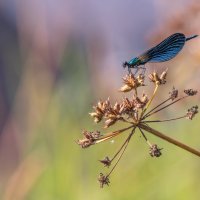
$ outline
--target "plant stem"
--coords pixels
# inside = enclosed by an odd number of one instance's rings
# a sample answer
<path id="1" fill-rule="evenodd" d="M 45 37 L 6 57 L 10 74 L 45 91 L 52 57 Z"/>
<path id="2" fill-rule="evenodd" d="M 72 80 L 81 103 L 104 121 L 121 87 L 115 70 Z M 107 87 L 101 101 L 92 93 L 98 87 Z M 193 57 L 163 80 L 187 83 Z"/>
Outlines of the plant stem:
<path id="1" fill-rule="evenodd" d="M 179 117 L 170 119 L 162 120 L 158 120 L 146 121 L 142 121 L 146 123 L 160 122 L 165 122 L 177 120 L 182 119 L 186 117 L 186 115 Z"/>
<path id="2" fill-rule="evenodd" d="M 111 162 L 115 159 L 120 152 L 129 140 L 130 136 L 130 134 L 128 137 L 120 148 L 117 152 L 113 157 L 111 160 Z M 133 127 L 135 128 L 131 131 L 135 131 L 136 127 Z"/>
<path id="3" fill-rule="evenodd" d="M 157 110 L 152 113 L 152 112 L 144 116 L 142 119 L 144 119 L 162 110 L 172 105 L 185 98 L 189 96 L 184 96 L 180 98 L 175 101 L 173 101 L 173 102 L 168 104 L 165 106 L 164 106 Z"/>
<path id="4" fill-rule="evenodd" d="M 123 155 L 128 145 L 131 138 L 135 131 L 136 127 L 133 128 L 133 129 L 126 140 L 122 147 L 125 146 L 124 147 L 124 148 L 118 159 L 115 164 L 111 170 L 108 174 L 107 177 L 110 176 L 110 175 L 113 171 L 119 162 Z M 121 151 L 122 148 L 119 150 Z"/>
<path id="5" fill-rule="evenodd" d="M 152 109 L 144 115 L 143 119 L 145 119 L 147 115 L 148 115 L 153 111 L 159 107 L 164 104 L 171 99 L 171 97 L 167 99 Z"/>
<path id="6" fill-rule="evenodd" d="M 144 114 L 150 105 L 154 98 L 156 94 L 158 88 L 158 84 L 156 84 L 156 86 L 154 90 L 153 94 L 151 98 L 148 102 L 141 114 L 141 117 L 140 118 L 142 119 Z"/>
<path id="7" fill-rule="evenodd" d="M 108 133 L 104 136 L 103 136 L 95 141 L 95 144 L 99 143 L 112 138 L 127 130 L 129 130 L 131 128 L 135 127 L 135 125 L 131 125 L 133 126 L 130 126 L 126 128 L 122 129 L 112 132 Z"/>
<path id="8" fill-rule="evenodd" d="M 156 130 L 145 125 L 141 123 L 137 125 L 139 126 L 137 127 L 139 127 L 144 130 L 150 133 L 167 141 L 170 143 L 171 143 L 187 151 L 200 157 L 200 151 L 194 149 L 174 139 L 169 137 L 170 136 L 167 136 Z"/>

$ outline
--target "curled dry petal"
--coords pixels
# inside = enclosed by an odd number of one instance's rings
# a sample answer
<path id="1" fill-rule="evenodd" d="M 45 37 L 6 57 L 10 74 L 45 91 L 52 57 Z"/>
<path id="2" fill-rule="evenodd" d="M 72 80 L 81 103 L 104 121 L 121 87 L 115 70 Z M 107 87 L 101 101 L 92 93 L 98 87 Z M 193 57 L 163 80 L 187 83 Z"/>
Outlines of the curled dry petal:
<path id="1" fill-rule="evenodd" d="M 121 92 L 128 92 L 132 90 L 132 87 L 127 85 L 122 86 L 119 90 Z"/>
<path id="2" fill-rule="evenodd" d="M 134 107 L 134 106 L 131 101 L 127 98 L 124 98 L 122 103 L 123 105 L 123 112 L 127 113 L 125 112 L 129 111 L 133 111 Z"/>
<path id="3" fill-rule="evenodd" d="M 113 109 L 117 111 L 120 110 L 120 104 L 116 102 L 114 106 L 113 105 Z"/>
<path id="4" fill-rule="evenodd" d="M 113 108 L 113 113 L 115 113 L 115 115 L 121 115 L 123 110 L 123 104 L 118 104 L 120 103 L 116 102 Z"/>
<path id="5" fill-rule="evenodd" d="M 90 116 L 94 118 L 94 122 L 97 123 L 99 123 L 102 119 L 103 115 L 99 113 L 95 112 L 97 113 L 94 112 L 93 113 L 89 113 Z"/>
<path id="6" fill-rule="evenodd" d="M 166 69 L 165 72 L 164 70 L 160 76 L 160 78 L 162 81 L 166 81 L 167 71 Z"/>
<path id="7" fill-rule="evenodd" d="M 145 107 L 146 103 L 143 102 L 139 99 L 141 98 L 136 97 L 136 98 L 133 102 L 133 104 L 136 109 L 140 109 Z"/>
<path id="8" fill-rule="evenodd" d="M 158 74 L 155 72 L 151 73 L 153 74 L 149 74 L 149 76 L 148 76 L 150 80 L 151 81 L 155 83 L 157 83 L 158 82 L 159 84 L 159 78 Z"/>
<path id="9" fill-rule="evenodd" d="M 110 118 L 106 120 L 105 123 L 104 129 L 105 128 L 107 128 L 114 124 L 116 124 L 114 123 L 118 120 L 115 118 Z"/>
<path id="10" fill-rule="evenodd" d="M 142 97 L 141 98 L 141 102 L 145 103 L 146 105 L 149 100 L 147 95 L 143 93 Z"/>

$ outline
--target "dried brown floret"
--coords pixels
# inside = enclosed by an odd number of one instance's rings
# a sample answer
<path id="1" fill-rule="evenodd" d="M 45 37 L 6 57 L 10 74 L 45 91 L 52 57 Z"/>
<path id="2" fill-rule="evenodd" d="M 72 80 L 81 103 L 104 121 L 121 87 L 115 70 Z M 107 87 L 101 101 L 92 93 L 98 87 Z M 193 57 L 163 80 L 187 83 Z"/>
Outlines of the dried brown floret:
<path id="1" fill-rule="evenodd" d="M 94 142 L 102 136 L 100 132 L 98 131 L 93 132 L 83 131 L 84 138 L 77 141 L 77 144 L 81 146 L 82 148 L 86 148 L 94 144 L 96 143 Z"/>
<path id="2" fill-rule="evenodd" d="M 170 97 L 172 101 L 178 97 L 178 90 L 176 89 L 175 88 L 174 86 L 170 92 L 169 91 Z"/>
<path id="3" fill-rule="evenodd" d="M 167 68 L 165 71 L 164 70 L 160 76 L 160 79 L 162 83 L 160 84 L 165 84 L 166 82 L 167 72 Z"/>
<path id="4" fill-rule="evenodd" d="M 148 75 L 148 76 L 150 80 L 150 81 L 155 83 L 159 82 L 159 77 L 157 73 L 155 72 L 152 73 Z"/>
<path id="5" fill-rule="evenodd" d="M 184 93 L 188 95 L 189 96 L 193 96 L 197 94 L 197 90 L 189 89 L 185 90 L 184 89 Z"/>
<path id="6" fill-rule="evenodd" d="M 144 101 L 139 98 L 139 97 L 137 97 L 133 100 L 133 104 L 136 109 L 140 109 L 144 108 L 146 104 L 146 103 L 149 102 L 144 99 L 146 101 L 142 102 Z"/>
<path id="7" fill-rule="evenodd" d="M 167 70 L 163 71 L 165 72 L 161 72 L 163 73 L 159 76 L 157 72 L 153 72 L 152 74 L 148 74 L 150 75 L 148 76 L 151 82 L 153 82 L 157 85 L 161 85 L 166 83 Z"/>
<path id="8" fill-rule="evenodd" d="M 105 167 L 109 167 L 111 165 L 111 161 L 107 155 L 103 160 L 99 160 L 100 162 L 104 164 Z"/>
<path id="9" fill-rule="evenodd" d="M 186 118 L 192 120 L 194 117 L 198 112 L 198 106 L 197 105 L 195 106 L 191 107 L 193 108 L 188 109 L 187 113 L 186 114 Z"/>
<path id="10" fill-rule="evenodd" d="M 132 102 L 127 98 L 124 98 L 122 102 L 123 108 L 123 112 L 126 114 L 131 111 L 131 113 L 134 109 Z"/>
<path id="11" fill-rule="evenodd" d="M 102 173 L 101 172 L 98 178 L 99 183 L 100 181 L 100 186 L 102 189 L 104 185 L 108 185 L 109 186 L 110 181 L 108 177 L 109 176 L 107 176 Z"/>
<path id="12" fill-rule="evenodd" d="M 111 119 L 113 118 L 110 118 L 106 120 L 105 123 L 104 129 L 105 128 L 107 128 L 116 123 L 117 119 L 115 118 Z"/>
<path id="13" fill-rule="evenodd" d="M 162 147 L 161 149 L 159 148 L 158 147 L 156 144 L 155 144 L 151 145 L 151 146 L 149 150 L 149 154 L 153 157 L 159 157 L 163 154 L 161 153 Z"/>
<path id="14" fill-rule="evenodd" d="M 95 143 L 86 138 L 83 139 L 81 139 L 77 140 L 77 144 L 81 146 L 82 148 L 86 148 L 94 144 Z"/>
<path id="15" fill-rule="evenodd" d="M 144 75 L 138 75 L 138 77 L 136 77 L 131 73 L 129 74 L 124 77 L 123 76 L 123 81 L 125 85 L 122 86 L 119 90 L 119 91 L 124 92 L 128 92 L 141 86 L 144 86 Z"/>
<path id="16" fill-rule="evenodd" d="M 139 74 L 137 77 L 137 79 L 138 85 L 143 86 L 145 86 L 144 81 L 145 77 L 144 74 Z"/>
<path id="17" fill-rule="evenodd" d="M 105 128 L 107 128 L 115 123 L 117 120 L 122 119 L 122 116 L 121 116 L 123 112 L 123 105 L 118 103 L 114 103 L 116 104 L 112 107 L 111 105 L 110 107 L 105 113 L 105 120 L 106 118 L 105 124 Z"/>
<path id="18" fill-rule="evenodd" d="M 109 99 L 107 100 L 103 102 L 104 101 L 99 101 L 97 105 L 95 106 L 93 106 L 93 108 L 95 112 L 93 112 L 89 113 L 90 116 L 94 118 L 94 122 L 97 123 L 101 121 L 106 112 L 110 107 L 110 103 Z"/>
<path id="19" fill-rule="evenodd" d="M 141 102 L 144 102 L 142 103 L 147 104 L 149 100 L 147 95 L 144 93 L 143 94 L 141 98 Z"/>

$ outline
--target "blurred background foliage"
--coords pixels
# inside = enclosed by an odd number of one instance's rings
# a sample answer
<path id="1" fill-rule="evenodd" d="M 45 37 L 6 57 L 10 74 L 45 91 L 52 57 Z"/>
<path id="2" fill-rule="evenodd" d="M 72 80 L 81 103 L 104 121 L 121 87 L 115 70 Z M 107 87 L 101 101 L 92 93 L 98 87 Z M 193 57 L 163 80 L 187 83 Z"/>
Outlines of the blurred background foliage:
<path id="1" fill-rule="evenodd" d="M 152 0 L 106 1 L 89 0 L 83 1 L 59 0 L 55 1 L 47 0 L 22 1 L 14 0 L 1 0 L 0 5 L 0 178 L 0 200 L 38 200 L 91 199 L 99 200 L 118 199 L 167 199 L 199 199 L 199 176 L 200 159 L 176 147 L 150 135 L 150 140 L 164 148 L 162 157 L 158 159 L 152 159 L 148 153 L 148 148 L 138 133 L 134 136 L 124 157 L 111 178 L 111 186 L 100 190 L 97 178 L 103 167 L 97 161 L 107 155 L 112 155 L 122 142 L 124 135 L 117 137 L 114 143 L 109 142 L 94 146 L 83 151 L 75 142 L 81 135 L 81 130 L 102 130 L 99 125 L 95 125 L 88 115 L 91 110 L 91 106 L 100 98 L 104 99 L 110 96 L 112 102 L 121 97 L 117 90 L 121 84 L 121 78 L 126 72 L 121 66 L 122 62 L 134 56 L 173 33 L 182 32 L 187 35 L 194 34 L 200 34 L 200 7 L 199 0 L 185 1 L 181 0 L 167 1 Z M 168 82 L 161 92 L 161 98 L 165 97 L 173 86 L 182 89 L 194 88 L 199 89 L 200 61 L 200 38 L 186 44 L 181 54 L 169 62 L 160 64 L 147 64 L 148 72 L 155 69 L 159 71 L 169 67 Z M 199 115 L 192 121 L 178 121 L 172 124 L 156 125 L 156 129 L 200 150 L 199 127 Z M 170 116 L 178 116 L 185 111 L 188 106 L 198 104 L 200 99 L 198 94 L 192 102 L 187 100 L 180 104 L 176 111 L 172 109 L 167 112 L 163 112 L 163 118 Z M 157 99 L 155 104 L 161 100 Z"/>

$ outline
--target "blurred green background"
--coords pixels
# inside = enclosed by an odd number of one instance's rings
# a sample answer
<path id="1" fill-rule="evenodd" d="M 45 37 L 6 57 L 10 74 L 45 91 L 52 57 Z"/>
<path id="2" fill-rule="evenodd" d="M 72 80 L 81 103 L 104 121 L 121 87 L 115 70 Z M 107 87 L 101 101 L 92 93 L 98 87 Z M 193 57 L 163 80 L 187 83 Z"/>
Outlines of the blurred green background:
<path id="1" fill-rule="evenodd" d="M 161 1 L 157 0 L 103 1 L 92 0 L 80 1 L 60 0 L 56 1 L 46 0 L 19 1 L 15 0 L 1 0 L 0 5 L 0 200 L 82 200 L 86 199 L 105 200 L 113 199 L 117 200 L 142 199 L 166 200 L 173 199 L 179 200 L 199 199 L 199 176 L 200 159 L 193 155 L 153 136 L 149 135 L 149 140 L 164 148 L 163 155 L 158 159 L 149 157 L 148 147 L 139 134 L 135 134 L 130 143 L 124 156 L 111 177 L 111 186 L 100 189 L 97 180 L 98 174 L 107 170 L 97 161 L 107 155 L 111 157 L 125 139 L 124 134 L 115 139 L 115 143 L 107 142 L 83 150 L 76 144 L 76 140 L 82 137 L 81 133 L 84 129 L 106 131 L 101 128 L 101 124 L 94 124 L 88 114 L 98 99 L 105 99 L 110 96 L 112 103 L 121 98 L 120 94 L 117 90 L 121 85 L 121 78 L 126 72 L 121 66 L 122 62 L 134 56 L 173 33 L 182 32 L 187 35 L 200 33 L 200 5 L 198 0 L 186 1 L 179 0 L 169 1 L 165 0 Z M 200 38 L 187 44 L 181 53 L 174 60 L 160 64 L 147 64 L 148 72 L 158 69 L 159 72 L 168 67 L 168 82 L 160 94 L 160 98 L 167 96 L 170 89 L 175 86 L 181 90 L 190 88 L 199 89 L 200 61 Z M 199 122 L 200 118 L 198 115 L 193 121 L 185 120 L 164 124 L 154 125 L 158 130 L 195 148 L 200 150 Z M 193 98 L 185 101 L 163 113 L 160 117 L 166 118 L 181 115 L 190 106 L 198 104 L 200 99 L 198 95 Z M 157 97 L 155 104 L 162 100 Z M 120 126 L 111 128 L 115 130 Z"/>

